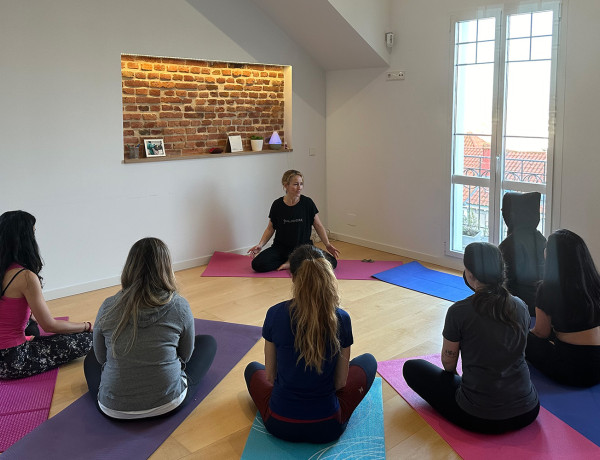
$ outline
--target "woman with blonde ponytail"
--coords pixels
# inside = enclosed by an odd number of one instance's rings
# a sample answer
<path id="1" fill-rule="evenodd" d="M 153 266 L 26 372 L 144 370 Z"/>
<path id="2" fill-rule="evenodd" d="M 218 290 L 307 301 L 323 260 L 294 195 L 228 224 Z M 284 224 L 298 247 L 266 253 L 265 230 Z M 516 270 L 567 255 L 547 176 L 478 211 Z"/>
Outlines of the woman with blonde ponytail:
<path id="1" fill-rule="evenodd" d="M 161 240 L 154 238 L 144 238 L 135 243 L 129 253 L 121 276 L 122 290 L 105 300 L 100 308 L 93 331 L 93 349 L 85 359 L 84 370 L 90 393 L 95 398 L 99 410 L 108 417 L 119 419 L 137 419 L 157 416 L 173 412 L 193 398 L 201 379 L 209 369 L 216 352 L 216 341 L 211 335 L 194 335 L 194 320 L 188 302 L 178 294 L 168 247 Z"/>
<path id="2" fill-rule="evenodd" d="M 269 309 L 264 322 L 262 334 L 265 340 L 265 365 L 255 362 L 249 364 L 244 373 L 249 392 L 263 419 L 266 429 L 275 436 L 288 441 L 299 442 L 326 443 L 338 439 L 344 431 L 351 414 L 370 389 L 375 376 L 377 365 L 375 358 L 368 353 L 350 360 L 350 347 L 353 342 L 350 316 L 338 306 L 340 302 L 336 280 L 331 264 L 321 250 L 311 245 L 303 245 L 294 250 L 289 259 L 293 285 L 293 299 L 277 304 Z"/>

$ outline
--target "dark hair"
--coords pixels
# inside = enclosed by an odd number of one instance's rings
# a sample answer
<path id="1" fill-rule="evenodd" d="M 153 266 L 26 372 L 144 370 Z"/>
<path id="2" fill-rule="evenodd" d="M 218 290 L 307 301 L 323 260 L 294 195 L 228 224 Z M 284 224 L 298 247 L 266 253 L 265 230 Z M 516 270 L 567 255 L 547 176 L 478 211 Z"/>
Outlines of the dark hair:
<path id="1" fill-rule="evenodd" d="M 464 256 L 464 265 L 483 286 L 475 291 L 473 298 L 473 304 L 476 312 L 483 316 L 486 316 L 511 326 L 514 330 L 518 330 L 520 326 L 518 321 L 517 310 L 518 306 L 506 288 L 506 277 L 504 261 L 498 247 L 489 243 L 477 242 L 469 244 L 465 249 Z"/>
<path id="2" fill-rule="evenodd" d="M 338 291 L 337 280 L 333 272 L 333 268 L 321 250 L 308 244 L 298 247 L 290 256 L 290 268 L 293 278 L 293 299 L 290 304 L 289 309 L 294 337 L 294 348 L 298 355 L 297 366 L 303 358 L 306 368 L 314 368 L 318 374 L 322 373 L 323 362 L 331 356 L 337 355 L 340 350 L 340 342 L 338 336 L 338 320 L 336 311 L 340 301 Z"/>
<path id="3" fill-rule="evenodd" d="M 18 264 L 29 270 L 37 275 L 41 283 L 42 279 L 39 275 L 43 266 L 35 236 L 34 228 L 36 221 L 34 216 L 24 211 L 17 210 L 3 213 L 0 217 L 0 281 L 10 265 L 14 263 Z"/>
<path id="4" fill-rule="evenodd" d="M 600 322 L 600 277 L 588 248 L 582 238 L 573 232 L 565 229 L 561 229 L 554 232 L 548 237 L 544 275 L 537 294 L 537 304 L 553 317 L 560 318 L 558 323 L 568 326 L 572 321 L 579 324 L 583 321 Z"/>

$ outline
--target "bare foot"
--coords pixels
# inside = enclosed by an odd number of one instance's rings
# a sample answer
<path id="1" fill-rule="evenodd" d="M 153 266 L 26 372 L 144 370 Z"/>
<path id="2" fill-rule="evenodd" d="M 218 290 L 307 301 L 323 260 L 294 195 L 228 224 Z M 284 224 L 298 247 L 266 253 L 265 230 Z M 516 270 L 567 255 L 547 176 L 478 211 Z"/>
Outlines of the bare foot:
<path id="1" fill-rule="evenodd" d="M 290 266 L 289 262 L 287 262 L 283 264 L 276 270 L 280 271 L 283 270 L 287 270 L 291 267 Z"/>

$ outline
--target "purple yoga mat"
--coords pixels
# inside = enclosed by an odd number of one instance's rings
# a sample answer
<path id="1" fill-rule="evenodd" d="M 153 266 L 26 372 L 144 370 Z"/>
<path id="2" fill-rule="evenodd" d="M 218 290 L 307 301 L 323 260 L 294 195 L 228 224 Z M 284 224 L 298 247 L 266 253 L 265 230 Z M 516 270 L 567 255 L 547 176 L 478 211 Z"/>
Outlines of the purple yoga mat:
<path id="1" fill-rule="evenodd" d="M 44 460 L 83 459 L 145 459 L 149 457 L 244 356 L 256 343 L 261 336 L 261 327 L 229 323 L 195 319 L 196 334 L 209 334 L 215 337 L 217 344 L 217 351 L 213 364 L 203 380 L 194 399 L 179 411 L 170 416 L 154 420 L 122 421 L 112 421 L 99 413 L 91 396 L 87 393 L 56 415 L 38 427 L 2 454 L 2 460 L 43 458 Z"/>
<path id="2" fill-rule="evenodd" d="M 248 277 L 271 278 L 289 278 L 290 274 L 287 270 L 262 273 L 257 273 L 252 270 L 251 265 L 251 257 L 238 254 L 221 252 L 217 251 L 213 255 L 207 267 L 204 271 L 201 276 L 206 277 Z M 371 275 L 402 265 L 402 261 L 385 261 L 363 262 L 359 260 L 339 260 L 335 273 L 337 278 L 341 280 L 375 280 Z"/>
<path id="3" fill-rule="evenodd" d="M 403 364 L 407 359 L 378 362 L 378 372 L 464 460 L 477 460 L 481 459 L 492 460 L 526 460 L 541 459 L 572 460 L 600 458 L 600 448 L 554 415 L 542 407 L 536 421 L 519 431 L 498 435 L 486 435 L 469 432 L 454 425 L 442 417 L 414 392 L 406 383 L 402 375 Z M 440 355 L 427 355 L 418 358 L 426 360 L 441 367 Z"/>

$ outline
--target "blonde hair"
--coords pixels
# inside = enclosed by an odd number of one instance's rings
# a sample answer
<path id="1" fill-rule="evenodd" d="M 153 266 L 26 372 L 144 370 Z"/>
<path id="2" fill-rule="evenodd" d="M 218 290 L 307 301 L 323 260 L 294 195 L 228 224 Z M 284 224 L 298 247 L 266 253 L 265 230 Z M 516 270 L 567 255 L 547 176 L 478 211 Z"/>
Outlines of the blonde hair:
<path id="1" fill-rule="evenodd" d="M 126 328 L 131 324 L 132 332 L 130 340 L 122 347 L 124 356 L 130 351 L 136 339 L 139 313 L 142 309 L 160 307 L 170 302 L 177 290 L 176 280 L 172 268 L 171 259 L 168 247 L 164 242 L 156 238 L 145 238 L 136 242 L 130 250 L 121 277 L 122 289 L 117 300 L 111 308 L 107 310 L 100 320 L 113 327 L 113 332 L 111 337 L 113 356 L 117 356 L 117 341 Z"/>
<path id="2" fill-rule="evenodd" d="M 303 175 L 300 171 L 291 169 L 292 170 L 287 170 L 283 175 L 281 181 L 281 182 L 284 187 L 290 184 L 291 180 L 296 176 L 300 176 L 303 180 Z"/>
<path id="3" fill-rule="evenodd" d="M 303 245 L 296 249 L 290 256 L 290 268 L 293 278 L 293 299 L 290 305 L 290 314 L 294 338 L 294 347 L 298 355 L 297 365 L 303 358 L 305 362 L 305 369 L 314 368 L 318 374 L 322 373 L 323 363 L 328 357 L 337 355 L 340 351 L 340 342 L 338 336 L 338 321 L 336 310 L 340 302 L 337 283 L 332 267 L 321 250 L 311 245 Z"/>

